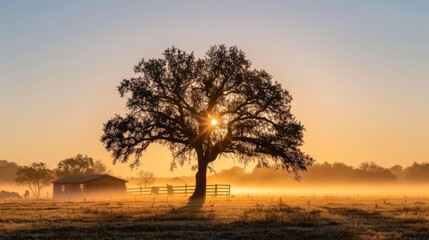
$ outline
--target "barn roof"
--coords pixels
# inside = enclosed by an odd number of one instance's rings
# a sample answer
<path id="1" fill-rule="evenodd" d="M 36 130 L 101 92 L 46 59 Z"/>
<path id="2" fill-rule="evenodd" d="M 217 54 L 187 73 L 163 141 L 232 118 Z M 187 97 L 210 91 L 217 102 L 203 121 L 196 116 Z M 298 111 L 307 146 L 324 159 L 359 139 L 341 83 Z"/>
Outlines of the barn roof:
<path id="1" fill-rule="evenodd" d="M 104 177 L 110 177 L 115 179 L 119 181 L 128 182 L 127 180 L 122 179 L 106 174 L 96 174 L 92 175 L 73 175 L 60 178 L 54 181 L 51 182 L 54 183 L 79 183 L 88 182 Z"/>

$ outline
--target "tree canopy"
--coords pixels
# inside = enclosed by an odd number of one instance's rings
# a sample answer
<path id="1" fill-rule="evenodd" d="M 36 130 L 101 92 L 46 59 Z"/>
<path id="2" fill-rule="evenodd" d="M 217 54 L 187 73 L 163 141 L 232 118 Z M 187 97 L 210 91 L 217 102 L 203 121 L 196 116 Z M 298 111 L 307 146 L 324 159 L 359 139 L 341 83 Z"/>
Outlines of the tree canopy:
<path id="1" fill-rule="evenodd" d="M 187 160 L 198 159 L 197 186 L 195 191 L 201 196 L 205 196 L 205 180 L 207 165 L 216 160 L 218 156 L 230 154 L 244 162 L 257 161 L 259 166 L 267 167 L 273 164 L 297 174 L 299 170 L 304 170 L 315 161 L 302 151 L 304 126 L 290 113 L 292 96 L 280 83 L 272 81 L 272 76 L 265 71 L 251 68 L 251 63 L 246 57 L 244 52 L 235 47 L 211 46 L 203 59 L 196 59 L 193 53 L 189 54 L 174 47 L 165 50 L 163 58 L 142 60 L 133 68 L 139 76 L 123 80 L 118 88 L 120 95 L 126 98 L 128 113 L 124 116 L 117 115 L 104 124 L 104 133 L 101 139 L 107 150 L 111 151 L 115 162 L 127 162 L 131 156 L 135 156 L 130 167 L 138 165 L 143 152 L 151 144 L 155 142 L 169 147 L 173 155 L 172 167 L 184 164 Z"/>
<path id="2" fill-rule="evenodd" d="M 405 169 L 404 170 L 404 174 L 406 179 L 410 179 L 409 180 L 418 182 L 423 181 L 428 181 L 429 179 L 429 162 L 424 162 L 420 163 L 414 162 L 413 164 Z"/>
<path id="3" fill-rule="evenodd" d="M 44 163 L 40 162 L 35 162 L 31 164 L 32 165 L 19 167 L 18 171 L 16 173 L 16 183 L 23 185 L 27 185 L 32 193 L 36 198 L 39 198 L 41 194 L 41 190 L 45 187 L 49 186 L 50 182 L 54 177 L 53 173 Z"/>
<path id="4" fill-rule="evenodd" d="M 10 183 L 15 182 L 15 176 L 19 166 L 17 163 L 13 162 L 9 162 L 5 160 L 0 160 L 0 182 L 5 183 Z"/>
<path id="5" fill-rule="evenodd" d="M 153 172 L 147 171 L 140 171 L 138 174 L 137 179 L 138 185 L 146 187 L 151 184 L 153 184 L 156 180 L 156 178 Z"/>
<path id="6" fill-rule="evenodd" d="M 74 157 L 65 159 L 61 161 L 57 164 L 57 168 L 55 170 L 56 175 L 59 177 L 74 175 L 97 174 L 106 173 L 107 169 L 105 165 L 99 160 L 95 161 L 90 157 L 85 155 L 78 154 Z"/>

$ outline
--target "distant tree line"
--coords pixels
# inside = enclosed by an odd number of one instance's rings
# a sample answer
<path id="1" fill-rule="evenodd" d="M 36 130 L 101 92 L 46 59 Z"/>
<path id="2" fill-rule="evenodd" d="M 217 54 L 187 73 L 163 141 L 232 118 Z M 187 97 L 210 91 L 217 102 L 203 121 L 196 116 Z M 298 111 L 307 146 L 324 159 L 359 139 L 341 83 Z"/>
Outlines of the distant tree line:
<path id="1" fill-rule="evenodd" d="M 41 194 L 41 190 L 46 187 L 49 186 L 50 182 L 56 178 L 74 175 L 102 174 L 107 172 L 107 167 L 99 160 L 94 161 L 91 157 L 85 156 L 81 154 L 78 154 L 74 157 L 68 158 L 60 161 L 55 169 L 49 169 L 45 163 L 41 162 L 34 162 L 26 166 L 20 166 L 13 162 L 9 162 L 5 160 L 0 160 L 0 184 L 7 184 L 16 183 L 28 187 L 35 198 L 39 198 Z"/>
<path id="2" fill-rule="evenodd" d="M 335 184 L 348 183 L 363 183 L 376 182 L 395 183 L 393 182 L 425 183 L 429 182 L 429 162 L 425 162 L 419 163 L 415 162 L 411 165 L 406 167 L 399 165 L 395 165 L 389 168 L 385 168 L 373 162 L 365 162 L 355 167 L 338 162 L 332 163 L 325 162 L 323 163 L 317 163 L 301 174 L 303 183 L 331 183 Z M 27 166 L 20 166 L 13 162 L 9 162 L 5 160 L 0 160 L 0 184 L 7 184 L 16 183 L 27 186 L 31 191 L 34 197 L 40 197 L 40 191 L 50 183 L 55 178 L 79 174 L 100 174 L 108 172 L 106 166 L 100 161 L 95 161 L 90 157 L 79 154 L 74 157 L 68 158 L 60 161 L 55 169 L 50 169 L 43 163 L 33 163 Z M 271 183 L 275 182 L 282 184 L 294 181 L 293 176 L 289 175 L 283 171 L 279 171 L 275 168 L 256 168 L 248 174 L 243 167 L 231 167 L 233 168 L 223 170 L 216 174 L 208 177 L 214 181 L 220 181 L 245 184 L 248 183 Z M 156 178 L 151 172 L 141 171 L 137 177 L 138 185 L 147 186 L 153 184 Z"/>
<path id="3" fill-rule="evenodd" d="M 414 183 L 423 182 L 429 182 L 429 162 L 415 163 L 405 168 L 399 165 L 395 165 L 390 168 L 385 168 L 373 162 L 365 162 L 356 167 L 337 162 L 333 163 L 324 162 L 315 164 L 307 169 L 309 171 L 301 173 L 302 183 L 325 183 L 330 182 L 339 184 L 349 182 L 357 183 L 380 182 L 410 182 Z M 210 177 L 213 180 L 221 180 L 229 182 L 252 183 L 275 182 L 283 182 L 294 181 L 294 179 L 283 171 L 279 171 L 275 168 L 256 168 L 251 172 L 247 173 L 243 167 L 233 167 L 221 171 L 215 175 Z"/>
<path id="4" fill-rule="evenodd" d="M 0 183 L 8 184 L 10 183 L 14 183 L 15 181 L 15 175 L 20 166 L 14 162 L 9 162 L 5 160 L 0 160 Z"/>

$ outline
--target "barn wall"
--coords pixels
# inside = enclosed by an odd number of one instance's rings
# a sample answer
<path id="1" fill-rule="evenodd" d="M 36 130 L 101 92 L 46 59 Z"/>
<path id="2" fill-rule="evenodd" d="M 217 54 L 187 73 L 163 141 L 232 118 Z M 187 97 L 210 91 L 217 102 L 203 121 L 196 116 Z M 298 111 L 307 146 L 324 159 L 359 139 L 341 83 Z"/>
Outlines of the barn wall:
<path id="1" fill-rule="evenodd" d="M 126 192 L 126 182 L 107 176 L 88 182 L 87 184 L 87 188 L 89 192 L 112 191 L 117 192 Z"/>
<path id="2" fill-rule="evenodd" d="M 81 183 L 55 183 L 54 186 L 53 197 L 55 200 L 62 201 L 78 200 L 80 201 L 101 198 L 108 198 L 112 197 L 125 196 L 126 192 L 126 182 L 120 180 L 109 176 L 104 177 L 100 178 L 84 183 L 84 191 L 81 191 L 80 186 Z M 65 192 L 61 192 L 61 185 L 65 185 Z"/>
<path id="3" fill-rule="evenodd" d="M 74 187 L 72 183 L 54 183 L 53 186 L 53 198 L 56 199 L 67 200 L 70 195 L 73 191 Z M 61 186 L 64 185 L 65 185 L 65 190 L 63 193 L 61 190 Z"/>

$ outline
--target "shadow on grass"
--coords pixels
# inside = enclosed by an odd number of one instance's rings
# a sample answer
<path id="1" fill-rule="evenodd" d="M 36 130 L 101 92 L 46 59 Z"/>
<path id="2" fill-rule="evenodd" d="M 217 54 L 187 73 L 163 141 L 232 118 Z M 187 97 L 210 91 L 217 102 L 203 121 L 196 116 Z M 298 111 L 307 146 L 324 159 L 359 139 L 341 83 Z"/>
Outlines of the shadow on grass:
<path id="1" fill-rule="evenodd" d="M 178 211 L 189 212 L 197 213 L 200 212 L 204 205 L 205 201 L 206 200 L 195 200 L 189 199 L 185 206 L 179 208 Z"/>
<path id="2" fill-rule="evenodd" d="M 413 212 L 407 215 L 408 214 L 401 213 L 396 216 L 391 216 L 383 214 L 382 212 L 377 210 L 369 211 L 361 209 L 344 207 L 334 208 L 336 207 L 323 207 L 321 208 L 332 214 L 337 215 L 343 219 L 345 224 L 357 234 L 354 235 L 362 237 L 362 236 L 376 238 L 378 236 L 382 236 L 389 239 L 429 239 L 429 223 L 423 216 L 424 212 Z"/>
<path id="3" fill-rule="evenodd" d="M 88 239 L 92 238 L 103 239 L 203 239 L 207 240 L 214 239 L 332 239 L 355 239 L 354 234 L 334 219 L 330 219 L 322 216 L 320 211 L 316 210 L 310 211 L 297 207 L 293 207 L 283 204 L 272 206 L 257 205 L 249 208 L 244 211 L 238 211 L 229 207 L 221 214 L 222 209 L 214 209 L 209 203 L 203 206 L 203 202 L 188 202 L 185 206 L 177 208 L 173 206 L 159 214 L 144 216 L 129 216 L 126 212 L 118 213 L 99 212 L 92 218 L 79 221 L 68 219 L 63 219 L 59 222 L 53 222 L 37 224 L 33 228 L 10 232 L 2 235 L 0 230 L 0 238 L 21 239 Z M 232 217 L 222 218 L 217 216 L 223 216 L 227 215 Z"/>

